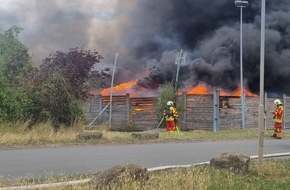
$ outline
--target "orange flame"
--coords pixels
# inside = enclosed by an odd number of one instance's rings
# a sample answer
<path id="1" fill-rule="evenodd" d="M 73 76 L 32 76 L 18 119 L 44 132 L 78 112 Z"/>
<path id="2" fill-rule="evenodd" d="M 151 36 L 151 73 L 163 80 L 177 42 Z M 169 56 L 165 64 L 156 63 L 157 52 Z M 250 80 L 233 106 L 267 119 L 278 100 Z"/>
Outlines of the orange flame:
<path id="1" fill-rule="evenodd" d="M 185 92 L 188 94 L 198 94 L 203 95 L 208 94 L 212 94 L 214 90 L 219 90 L 220 92 L 220 96 L 241 96 L 241 90 L 240 86 L 234 91 L 231 92 L 220 89 L 209 88 L 204 84 L 202 83 L 197 86 L 190 89 Z M 112 88 L 112 94 L 115 95 L 125 95 L 126 93 L 130 93 L 130 96 L 143 96 L 147 94 L 148 93 L 143 92 L 139 93 L 134 92 L 133 87 L 137 84 L 137 80 L 134 81 L 126 82 L 116 86 Z M 105 88 L 101 93 L 102 96 L 109 96 L 111 91 L 111 88 Z M 246 96 L 258 97 L 258 95 L 251 93 L 249 90 L 245 89 L 244 90 Z"/>
<path id="2" fill-rule="evenodd" d="M 187 90 L 187 94 L 209 94 L 209 93 L 205 85 L 199 85 L 189 90 Z"/>
<path id="3" fill-rule="evenodd" d="M 187 94 L 210 94 L 214 91 L 208 89 L 205 84 L 199 84 L 199 85 L 195 87 L 188 90 L 187 89 Z M 220 96 L 241 96 L 241 90 L 240 85 L 235 91 L 231 92 L 219 89 L 216 89 L 220 91 Z M 250 92 L 249 90 L 245 89 L 244 88 L 245 95 L 248 96 L 257 97 L 257 95 Z"/>
<path id="4" fill-rule="evenodd" d="M 122 95 L 130 92 L 131 91 L 133 86 L 136 85 L 137 81 L 131 81 L 129 82 L 123 83 L 119 85 L 113 87 L 112 90 L 112 94 L 117 95 Z M 102 97 L 103 96 L 109 96 L 111 91 L 111 88 L 107 88 L 105 89 L 101 92 Z"/>

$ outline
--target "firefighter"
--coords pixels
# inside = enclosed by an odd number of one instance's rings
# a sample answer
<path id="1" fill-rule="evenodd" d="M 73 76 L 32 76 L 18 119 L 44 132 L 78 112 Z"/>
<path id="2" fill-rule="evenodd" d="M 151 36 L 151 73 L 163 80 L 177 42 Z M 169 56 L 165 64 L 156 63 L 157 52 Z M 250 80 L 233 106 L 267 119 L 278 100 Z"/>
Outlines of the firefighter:
<path id="1" fill-rule="evenodd" d="M 173 102 L 168 100 L 167 105 L 163 113 L 164 119 L 165 117 L 166 129 L 168 132 L 173 131 L 175 130 L 175 126 L 174 115 L 176 115 L 175 110 L 173 106 Z"/>
<path id="2" fill-rule="evenodd" d="M 284 112 L 283 108 L 282 103 L 279 99 L 275 99 L 277 100 L 274 100 L 274 104 L 276 105 L 276 110 L 272 112 L 274 115 L 274 117 L 273 118 L 275 123 L 274 124 L 274 134 L 271 136 L 276 138 L 278 139 L 281 139 L 282 137 L 282 130 L 283 114 L 283 110 Z"/>
<path id="3" fill-rule="evenodd" d="M 175 123 L 175 130 L 178 131 L 179 131 L 179 129 L 177 125 L 178 121 L 178 113 L 177 109 L 176 102 L 174 102 L 173 105 L 174 110 L 173 115 Z"/>

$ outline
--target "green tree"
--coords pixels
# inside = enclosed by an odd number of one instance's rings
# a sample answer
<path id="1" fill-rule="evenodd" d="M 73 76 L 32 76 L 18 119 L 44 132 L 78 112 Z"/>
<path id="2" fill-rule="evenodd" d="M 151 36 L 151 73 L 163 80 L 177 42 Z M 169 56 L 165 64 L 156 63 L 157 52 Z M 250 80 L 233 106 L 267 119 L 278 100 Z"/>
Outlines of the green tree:
<path id="1" fill-rule="evenodd" d="M 160 90 L 159 95 L 159 99 L 157 105 L 157 107 L 159 115 L 159 119 L 162 118 L 162 114 L 166 106 L 167 101 L 171 101 L 176 102 L 178 97 L 176 93 L 174 92 L 174 88 L 172 84 L 173 83 L 167 83 L 161 87 Z"/>
<path id="2" fill-rule="evenodd" d="M 14 121 L 27 118 L 27 111 L 29 103 L 25 86 L 28 80 L 28 73 L 32 68 L 32 63 L 30 62 L 30 58 L 27 47 L 19 41 L 18 36 L 22 29 L 16 26 L 14 26 L 3 32 L 0 32 L 0 96 L 0 122 L 7 121 Z"/>

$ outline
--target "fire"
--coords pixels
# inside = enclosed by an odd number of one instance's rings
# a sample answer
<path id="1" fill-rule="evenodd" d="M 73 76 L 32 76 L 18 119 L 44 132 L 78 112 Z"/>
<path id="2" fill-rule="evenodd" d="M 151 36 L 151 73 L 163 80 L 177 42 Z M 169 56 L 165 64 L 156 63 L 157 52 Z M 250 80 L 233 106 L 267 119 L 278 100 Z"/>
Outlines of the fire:
<path id="1" fill-rule="evenodd" d="M 220 89 L 210 88 L 205 85 L 207 84 L 199 84 L 199 85 L 188 90 L 186 90 L 186 93 L 189 94 L 198 94 L 203 95 L 208 94 L 212 94 L 214 90 L 219 90 L 220 92 L 220 96 L 241 96 L 241 90 L 240 86 L 234 91 L 231 92 Z M 133 90 L 133 87 L 137 84 L 137 80 L 134 81 L 126 82 L 119 85 L 113 87 L 112 90 L 112 94 L 115 95 L 124 95 L 129 92 L 131 97 L 148 95 L 150 94 L 146 92 L 142 92 L 138 93 Z M 110 94 L 111 88 L 106 88 L 108 89 L 104 89 L 101 93 L 102 96 L 109 96 Z M 246 97 L 247 96 L 257 97 L 257 95 L 250 92 L 249 90 L 245 89 L 244 89 Z"/>
<path id="2" fill-rule="evenodd" d="M 187 94 L 209 94 L 209 93 L 205 85 L 199 85 L 189 90 L 187 90 Z"/>
<path id="3" fill-rule="evenodd" d="M 187 90 L 187 94 L 212 94 L 213 90 L 209 90 L 205 84 L 199 84 L 199 85 L 191 89 Z M 225 91 L 226 90 L 216 89 L 220 91 L 220 96 L 241 96 L 241 90 L 240 85 L 235 91 L 231 92 Z M 257 95 L 250 92 L 249 90 L 245 89 L 244 88 L 245 95 L 248 96 L 257 97 Z"/>
<path id="4" fill-rule="evenodd" d="M 221 96 L 241 96 L 241 87 L 239 86 L 235 91 L 228 93 L 230 92 L 226 92 L 222 91 L 220 93 Z M 257 97 L 259 96 L 255 94 L 254 94 L 248 90 L 246 89 L 244 89 L 244 92 L 246 96 Z"/>
<path id="5" fill-rule="evenodd" d="M 132 87 L 136 85 L 137 81 L 137 80 L 133 81 L 132 81 L 124 83 L 121 84 L 113 87 L 112 90 L 112 94 L 115 95 L 122 95 L 130 92 L 131 90 L 132 92 Z M 108 89 L 104 89 L 101 93 L 102 96 L 109 96 L 111 91 L 111 88 L 106 88 Z"/>

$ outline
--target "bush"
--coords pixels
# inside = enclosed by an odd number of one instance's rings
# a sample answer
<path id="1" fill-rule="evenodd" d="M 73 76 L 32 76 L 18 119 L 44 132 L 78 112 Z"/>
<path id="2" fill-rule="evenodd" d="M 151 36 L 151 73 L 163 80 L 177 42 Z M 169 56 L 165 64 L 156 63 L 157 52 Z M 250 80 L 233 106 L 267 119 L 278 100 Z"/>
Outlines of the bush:
<path id="1" fill-rule="evenodd" d="M 166 83 L 165 85 L 160 88 L 160 92 L 158 101 L 157 106 L 158 113 L 159 117 L 157 118 L 161 119 L 163 116 L 163 112 L 166 106 L 167 101 L 171 101 L 176 102 L 177 100 L 178 95 L 174 92 L 174 88 L 172 84 L 173 83 Z"/>

